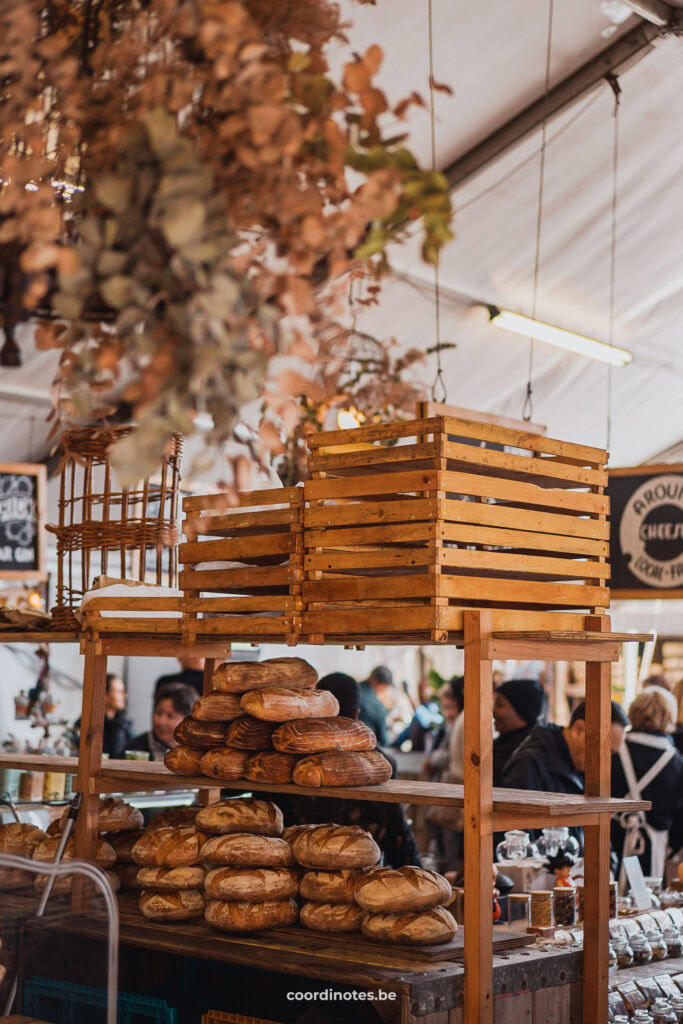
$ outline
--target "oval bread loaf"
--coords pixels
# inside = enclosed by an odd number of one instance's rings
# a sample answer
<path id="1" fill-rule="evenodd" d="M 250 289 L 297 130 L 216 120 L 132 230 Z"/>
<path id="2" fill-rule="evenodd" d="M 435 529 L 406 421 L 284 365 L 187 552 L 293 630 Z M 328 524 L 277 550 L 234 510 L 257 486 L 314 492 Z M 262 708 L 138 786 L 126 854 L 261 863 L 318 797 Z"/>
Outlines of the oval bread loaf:
<path id="1" fill-rule="evenodd" d="M 206 872 L 201 865 L 170 868 L 166 867 L 141 867 L 137 869 L 137 877 L 138 887 L 144 890 L 168 892 L 192 889 L 203 890 Z"/>
<path id="2" fill-rule="evenodd" d="M 200 808 L 197 804 L 192 806 L 172 807 L 158 812 L 151 819 L 146 831 L 151 831 L 162 828 L 171 827 L 191 826 L 195 824 L 197 814 Z"/>
<path id="3" fill-rule="evenodd" d="M 218 747 L 205 752 L 200 763 L 201 774 L 219 780 L 229 781 L 244 778 L 250 754 L 245 751 L 233 750 L 226 747 Z"/>
<path id="4" fill-rule="evenodd" d="M 298 870 L 289 868 L 248 868 L 221 867 L 210 870 L 206 877 L 205 890 L 208 896 L 214 899 L 251 902 L 280 901 L 295 897 L 298 892 Z"/>
<path id="5" fill-rule="evenodd" d="M 291 844 L 297 836 L 309 828 L 320 827 L 319 825 L 315 824 L 298 824 L 283 828 L 282 838 Z"/>
<path id="6" fill-rule="evenodd" d="M 96 842 L 95 864 L 104 869 L 110 869 L 116 862 L 116 854 L 111 844 L 100 837 Z M 35 846 L 33 852 L 33 859 L 42 862 L 52 862 L 61 837 L 54 837 L 47 837 Z M 74 839 L 72 835 L 68 841 L 62 856 L 63 861 L 74 860 Z"/>
<path id="7" fill-rule="evenodd" d="M 206 721 L 228 722 L 242 715 L 239 695 L 217 692 L 201 696 L 194 704 L 192 710 L 192 717 L 197 720 Z"/>
<path id="8" fill-rule="evenodd" d="M 201 774 L 200 764 L 202 756 L 206 752 L 202 749 L 195 749 L 183 745 L 179 745 L 168 750 L 164 757 L 164 763 L 167 769 L 176 775 L 197 776 Z"/>
<path id="9" fill-rule="evenodd" d="M 293 689 L 315 688 L 318 678 L 316 670 L 304 660 L 299 658 L 278 658 L 257 662 L 228 662 L 219 666 L 215 671 L 212 680 L 214 690 L 230 693 L 242 693 L 263 688 L 282 687 Z"/>
<path id="10" fill-rule="evenodd" d="M 292 850 L 297 862 L 303 866 L 328 870 L 344 868 L 356 868 L 373 866 L 379 861 L 381 854 L 379 847 L 370 833 L 356 826 L 342 826 L 331 824 L 306 829 L 293 839 Z"/>
<path id="11" fill-rule="evenodd" d="M 132 863 L 132 850 L 136 842 L 144 834 L 144 830 L 137 830 L 108 835 L 108 841 L 115 850 L 117 860 L 117 864 Z"/>
<path id="12" fill-rule="evenodd" d="M 287 867 L 294 866 L 294 859 L 290 845 L 283 839 L 243 833 L 235 833 L 227 835 L 211 837 L 202 847 L 202 860 L 208 864 L 244 867 Z"/>
<path id="13" fill-rule="evenodd" d="M 203 915 L 205 907 L 205 900 L 202 892 L 194 890 L 180 890 L 182 891 L 164 893 L 149 891 L 143 891 L 139 898 L 139 908 L 145 917 L 152 920 L 178 921 L 192 919 Z"/>
<path id="14" fill-rule="evenodd" d="M 100 798 L 98 810 L 98 829 L 99 833 L 108 832 L 114 832 L 126 830 L 139 830 L 144 828 L 144 819 L 141 811 L 120 798 Z M 70 808 L 66 807 L 61 815 L 60 822 L 61 831 L 64 828 Z"/>
<path id="15" fill-rule="evenodd" d="M 12 822 L 0 826 L 0 852 L 20 856 L 32 857 L 35 847 L 47 838 L 46 833 L 33 824 Z"/>
<path id="16" fill-rule="evenodd" d="M 326 932 L 360 932 L 364 911 L 355 904 L 306 902 L 301 908 L 299 917 L 301 924 L 310 929 Z"/>
<path id="17" fill-rule="evenodd" d="M 307 756 L 299 761 L 293 772 L 293 782 L 303 787 L 313 788 L 337 786 L 379 785 L 391 779 L 392 769 L 388 760 L 379 751 L 355 752 L 329 752 Z"/>
<path id="18" fill-rule="evenodd" d="M 276 750 L 286 753 L 308 754 L 329 751 L 372 751 L 376 745 L 375 734 L 362 722 L 338 716 L 333 718 L 307 719 L 289 721 L 278 727 L 273 734 L 272 743 Z"/>
<path id="19" fill-rule="evenodd" d="M 207 837 L 192 826 L 182 826 L 178 827 L 167 827 L 144 833 L 134 846 L 132 852 L 133 861 L 140 866 L 160 866 L 175 867 L 195 865 L 201 863 L 200 850 Z"/>
<path id="20" fill-rule="evenodd" d="M 276 722 L 285 722 L 295 719 L 335 717 L 339 715 L 339 705 L 337 699 L 331 692 L 323 690 L 300 690 L 280 688 L 271 688 L 244 693 L 241 699 L 241 705 L 245 712 L 261 720 Z"/>
<path id="21" fill-rule="evenodd" d="M 392 914 L 364 914 L 361 929 L 364 936 L 369 939 L 409 945 L 421 945 L 445 943 L 450 941 L 456 933 L 457 927 L 455 920 L 449 912 L 442 907 L 437 907 L 418 913 Z"/>
<path id="22" fill-rule="evenodd" d="M 179 744 L 195 749 L 204 750 L 223 745 L 225 741 L 226 724 L 221 722 L 201 721 L 188 715 L 174 730 L 174 737 Z"/>
<path id="23" fill-rule="evenodd" d="M 237 749 L 250 751 L 273 750 L 272 737 L 273 732 L 276 727 L 275 723 L 265 722 L 251 716 L 242 714 L 239 718 L 232 721 L 228 727 L 226 737 L 226 746 Z"/>
<path id="24" fill-rule="evenodd" d="M 201 808 L 197 816 L 197 824 L 202 830 L 212 834 L 249 833 L 270 836 L 280 836 L 283 830 L 283 818 L 281 810 L 272 802 L 253 798 L 242 798 L 238 797 L 219 801 Z"/>
<path id="25" fill-rule="evenodd" d="M 263 751 L 250 756 L 246 769 L 246 778 L 253 782 L 277 785 L 292 783 L 294 769 L 299 759 L 298 755 L 280 753 L 276 751 Z"/>
<path id="26" fill-rule="evenodd" d="M 443 876 L 431 870 L 408 866 L 394 869 L 386 867 L 373 869 L 357 881 L 354 892 L 356 902 L 365 910 L 374 913 L 397 913 L 422 911 L 444 904 L 451 896 L 451 885 Z"/>
<path id="27" fill-rule="evenodd" d="M 247 932 L 292 925 L 296 923 L 298 916 L 298 906 L 293 900 L 279 901 L 270 901 L 257 903 L 240 901 L 221 901 L 215 900 L 208 903 L 205 914 L 205 921 L 213 927 L 226 932 Z"/>
<path id="28" fill-rule="evenodd" d="M 301 879 L 300 888 L 301 895 L 305 900 L 322 903 L 329 903 L 350 904 L 355 902 L 354 891 L 356 883 L 372 868 L 360 868 L 358 869 L 342 869 L 335 871 L 306 871 Z"/>

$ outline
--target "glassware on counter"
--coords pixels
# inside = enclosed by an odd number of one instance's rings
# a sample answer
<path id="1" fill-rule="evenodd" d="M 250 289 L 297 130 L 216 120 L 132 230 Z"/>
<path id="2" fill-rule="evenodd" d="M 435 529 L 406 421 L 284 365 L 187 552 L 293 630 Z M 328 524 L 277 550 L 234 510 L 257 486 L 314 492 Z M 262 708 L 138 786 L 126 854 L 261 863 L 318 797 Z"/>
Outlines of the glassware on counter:
<path id="1" fill-rule="evenodd" d="M 554 894 L 552 890 L 535 890 L 530 893 L 531 899 L 531 926 L 534 928 L 552 928 L 554 925 Z"/>
<path id="2" fill-rule="evenodd" d="M 558 927 L 575 925 L 577 919 L 576 900 L 576 892 L 573 887 L 557 886 L 553 889 L 554 897 L 554 904 L 555 922 Z"/>
<path id="3" fill-rule="evenodd" d="M 14 697 L 15 711 L 15 719 L 20 720 L 26 720 L 28 717 L 29 706 L 30 702 L 26 691 L 21 690 L 18 695 Z"/>
<path id="4" fill-rule="evenodd" d="M 520 860 L 532 857 L 536 855 L 537 851 L 535 846 L 531 841 L 528 833 L 522 830 L 511 830 L 505 832 L 503 841 L 496 846 L 496 859 L 508 861 Z"/>
<path id="5" fill-rule="evenodd" d="M 612 941 L 616 954 L 619 968 L 627 968 L 633 965 L 634 957 L 633 951 L 627 939 L 615 937 Z"/>
<path id="6" fill-rule="evenodd" d="M 631 938 L 630 944 L 633 954 L 634 965 L 639 966 L 650 963 L 653 957 L 652 949 L 648 940 L 645 934 L 634 934 Z"/>
<path id="7" fill-rule="evenodd" d="M 580 849 L 579 843 L 574 837 L 570 835 L 568 827 L 564 826 L 544 828 L 541 835 L 536 844 L 539 855 L 543 857 L 554 857 L 562 850 L 571 854 L 575 857 L 579 855 Z"/>
<path id="8" fill-rule="evenodd" d="M 652 959 L 655 961 L 661 961 L 667 958 L 668 954 L 667 944 L 662 934 L 659 930 L 651 930 L 646 933 L 646 937 L 652 949 Z"/>
<path id="9" fill-rule="evenodd" d="M 683 994 L 679 995 L 675 995 L 672 999 L 672 1008 L 676 1016 L 677 1024 L 683 1024 Z"/>
<path id="10" fill-rule="evenodd" d="M 637 1009 L 632 1018 L 632 1024 L 652 1024 L 652 1018 L 650 1014 L 647 1010 L 641 1009 Z"/>
<path id="11" fill-rule="evenodd" d="M 610 942 L 608 949 L 608 968 L 610 973 L 614 973 L 617 969 L 618 964 L 617 960 L 617 956 L 616 952 L 612 943 Z"/>
<path id="12" fill-rule="evenodd" d="M 657 999 L 653 1005 L 651 1011 L 653 1024 L 677 1024 L 676 1016 L 672 1009 L 668 1000 L 664 999 Z"/>
<path id="13" fill-rule="evenodd" d="M 43 774 L 39 772 L 28 772 L 21 772 L 19 779 L 19 798 L 26 801 L 37 802 L 41 801 L 43 796 Z"/>
<path id="14" fill-rule="evenodd" d="M 683 953 L 683 937 L 677 928 L 673 926 L 664 929 L 662 934 L 667 946 L 669 957 L 680 957 Z"/>
<path id="15" fill-rule="evenodd" d="M 46 772 L 44 776 L 42 797 L 44 801 L 60 801 L 64 799 L 66 776 L 62 773 L 50 772 Z"/>
<path id="16" fill-rule="evenodd" d="M 515 929 L 522 931 L 526 931 L 531 925 L 531 896 L 527 893 L 510 893 L 508 896 L 508 924 Z"/>
<path id="17" fill-rule="evenodd" d="M 611 920 L 618 916 L 618 881 L 610 881 L 609 886 L 610 895 L 609 900 L 609 916 Z"/>

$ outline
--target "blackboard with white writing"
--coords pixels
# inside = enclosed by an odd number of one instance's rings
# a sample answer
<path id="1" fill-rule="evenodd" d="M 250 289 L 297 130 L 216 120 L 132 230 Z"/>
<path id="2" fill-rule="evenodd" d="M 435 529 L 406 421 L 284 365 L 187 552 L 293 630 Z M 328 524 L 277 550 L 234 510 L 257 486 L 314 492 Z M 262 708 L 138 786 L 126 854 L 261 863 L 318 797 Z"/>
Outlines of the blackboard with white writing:
<path id="1" fill-rule="evenodd" d="M 45 467 L 37 464 L 0 464 L 0 578 L 23 578 L 27 580 L 45 579 L 44 550 L 44 528 L 43 515 L 45 480 Z"/>

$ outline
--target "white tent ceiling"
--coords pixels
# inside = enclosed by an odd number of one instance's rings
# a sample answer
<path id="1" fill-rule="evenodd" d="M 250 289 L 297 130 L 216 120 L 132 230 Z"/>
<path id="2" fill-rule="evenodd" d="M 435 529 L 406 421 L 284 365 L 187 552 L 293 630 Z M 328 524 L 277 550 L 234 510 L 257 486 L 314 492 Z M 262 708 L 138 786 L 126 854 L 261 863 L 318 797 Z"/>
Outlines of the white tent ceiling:
<path id="1" fill-rule="evenodd" d="M 683 41 L 673 38 L 658 42 L 653 50 L 621 76 L 622 102 L 615 342 L 634 352 L 634 364 L 612 373 L 612 464 L 635 463 L 683 439 L 683 414 L 680 401 L 683 367 L 680 322 L 683 315 L 683 190 L 681 186 L 682 148 L 678 129 L 683 119 Z M 454 192 L 456 238 L 442 257 L 443 337 L 459 346 L 444 357 L 450 403 L 520 417 L 527 373 L 528 342 L 490 327 L 483 312 L 462 296 L 525 312 L 530 312 L 538 177 L 538 131 Z M 608 334 L 609 245 L 613 95 L 604 83 L 549 123 L 538 310 L 539 318 L 604 339 Z M 437 94 L 437 154 L 440 167 L 458 158 L 544 91 L 547 4 L 534 0 L 466 5 L 434 0 L 435 78 L 453 87 L 453 97 Z M 534 419 L 547 425 L 550 435 L 601 445 L 606 439 L 607 367 L 536 343 Z M 427 96 L 427 0 L 378 0 L 375 6 L 343 1 L 342 10 L 352 23 L 348 33 L 352 50 L 361 51 L 378 41 L 386 54 L 378 82 L 394 102 L 414 89 Z M 393 253 L 392 265 L 410 278 L 386 282 L 380 306 L 363 316 L 363 327 L 382 336 L 395 335 L 402 344 L 427 347 L 434 342 L 434 309 L 430 269 L 420 262 L 418 245 L 410 243 Z M 24 345 L 24 367 L 0 370 L 0 459 L 15 461 L 43 456 L 47 405 L 26 391 L 10 402 L 2 395 L 17 385 L 47 394 L 56 362 L 55 353 L 36 353 Z M 551 79 L 554 84 L 611 43 L 599 34 L 608 24 L 597 0 L 555 0 Z M 410 145 L 424 163 L 429 163 L 429 118 L 417 108 L 409 115 Z M 618 30 L 623 34 L 639 22 L 632 16 Z"/>

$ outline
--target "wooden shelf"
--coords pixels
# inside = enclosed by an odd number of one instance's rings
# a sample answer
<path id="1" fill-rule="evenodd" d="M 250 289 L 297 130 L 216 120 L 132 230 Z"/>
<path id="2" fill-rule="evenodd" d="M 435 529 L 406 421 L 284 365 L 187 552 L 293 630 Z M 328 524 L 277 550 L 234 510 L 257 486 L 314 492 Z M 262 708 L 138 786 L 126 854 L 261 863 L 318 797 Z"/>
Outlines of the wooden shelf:
<path id="1" fill-rule="evenodd" d="M 0 643 L 77 643 L 80 641 L 80 633 L 69 631 L 20 631 L 0 630 Z"/>
<path id="2" fill-rule="evenodd" d="M 58 772 L 76 774 L 78 770 L 78 757 L 32 754 L 22 754 L 6 753 L 0 755 L 0 768 L 15 769 L 22 771 Z"/>

